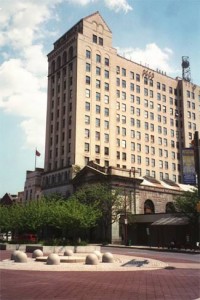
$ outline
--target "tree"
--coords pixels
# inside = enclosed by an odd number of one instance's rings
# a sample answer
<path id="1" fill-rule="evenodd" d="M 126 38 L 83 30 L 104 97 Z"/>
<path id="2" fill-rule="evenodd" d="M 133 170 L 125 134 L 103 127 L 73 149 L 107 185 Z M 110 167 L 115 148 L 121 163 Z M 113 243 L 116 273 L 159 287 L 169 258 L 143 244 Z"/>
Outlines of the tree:
<path id="1" fill-rule="evenodd" d="M 111 189 L 111 188 L 108 184 L 104 184 L 98 183 L 100 184 L 85 185 L 76 191 L 73 195 L 78 200 L 83 203 L 89 204 L 93 203 L 97 205 L 101 212 L 101 218 L 105 240 L 109 240 L 109 229 L 112 223 L 117 222 L 120 214 L 120 213 L 123 209 L 123 203 L 121 195 L 120 196 L 121 190 L 119 189 Z"/>
<path id="2" fill-rule="evenodd" d="M 181 195 L 175 198 L 175 210 L 183 215 L 187 216 L 192 223 L 195 223 L 199 215 L 197 208 L 198 202 L 200 201 L 198 196 L 198 192 L 195 188 L 193 191 L 186 191 Z"/>
<path id="3" fill-rule="evenodd" d="M 200 200 L 198 195 L 198 191 L 199 190 L 195 189 L 191 191 L 187 191 L 182 194 L 175 199 L 175 208 L 178 213 L 188 218 L 191 225 L 192 230 L 191 231 L 191 235 L 193 235 L 195 240 L 197 241 L 199 238 L 199 232 L 198 234 L 199 228 L 198 230 L 199 224 L 198 225 L 200 213 L 197 208 Z"/>

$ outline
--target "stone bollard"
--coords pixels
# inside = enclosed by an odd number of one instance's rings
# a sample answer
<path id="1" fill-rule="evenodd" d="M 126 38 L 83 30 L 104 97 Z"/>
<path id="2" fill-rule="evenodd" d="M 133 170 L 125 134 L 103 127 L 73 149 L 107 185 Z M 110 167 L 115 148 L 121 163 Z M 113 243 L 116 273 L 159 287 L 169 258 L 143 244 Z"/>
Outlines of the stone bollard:
<path id="1" fill-rule="evenodd" d="M 14 261 L 18 263 L 27 263 L 27 257 L 26 253 L 22 252 L 23 251 L 18 251 L 16 255 L 15 256 Z"/>
<path id="2" fill-rule="evenodd" d="M 103 254 L 102 258 L 102 262 L 107 263 L 113 263 L 114 261 L 114 259 L 112 253 L 108 252 L 107 252 Z"/>
<path id="3" fill-rule="evenodd" d="M 35 249 L 37 250 L 34 250 L 32 254 L 32 258 L 42 257 L 43 255 L 43 251 L 39 249 Z"/>
<path id="4" fill-rule="evenodd" d="M 65 249 L 64 256 L 73 256 L 73 251 L 71 249 L 67 249 L 66 251 Z"/>
<path id="5" fill-rule="evenodd" d="M 86 256 L 85 264 L 92 265 L 97 265 L 99 263 L 98 258 L 96 254 L 90 254 Z"/>
<path id="6" fill-rule="evenodd" d="M 58 255 L 54 253 L 53 253 L 49 254 L 49 255 L 47 259 L 47 264 L 50 265 L 59 265 L 60 263 L 60 259 Z"/>
<path id="7" fill-rule="evenodd" d="M 11 260 L 15 260 L 15 256 L 16 256 L 18 252 L 22 252 L 19 250 L 14 250 L 11 255 Z"/>
<path id="8" fill-rule="evenodd" d="M 100 251 L 96 250 L 92 253 L 96 255 L 99 260 L 102 258 L 102 255 Z"/>

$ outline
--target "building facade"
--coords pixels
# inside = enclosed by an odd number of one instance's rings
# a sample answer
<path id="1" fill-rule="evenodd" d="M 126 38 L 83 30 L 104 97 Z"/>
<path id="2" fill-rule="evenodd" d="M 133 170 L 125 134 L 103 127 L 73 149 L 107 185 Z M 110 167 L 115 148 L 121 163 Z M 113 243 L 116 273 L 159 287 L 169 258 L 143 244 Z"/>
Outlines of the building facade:
<path id="1" fill-rule="evenodd" d="M 74 175 L 74 169 L 77 165 L 82 169 L 90 160 L 102 166 L 111 166 L 128 170 L 132 169 L 136 170 L 139 176 L 150 176 L 160 180 L 169 179 L 177 183 L 182 181 L 182 149 L 190 147 L 195 131 L 200 131 L 200 87 L 180 78 L 172 78 L 160 71 L 151 69 L 120 56 L 112 45 L 112 33 L 100 14 L 97 12 L 87 17 L 82 19 L 54 43 L 54 48 L 48 55 L 48 89 L 46 135 L 45 162 L 42 186 L 44 193 L 61 192 L 64 196 L 72 192 L 71 180 Z"/>
<path id="2" fill-rule="evenodd" d="M 44 170 L 43 168 L 35 168 L 35 170 L 33 171 L 29 171 L 31 170 L 26 171 L 26 178 L 24 187 L 23 198 L 23 202 L 25 202 L 33 200 L 37 200 L 40 198 L 41 198 L 42 193 L 41 188 L 41 183 L 42 177 Z"/>

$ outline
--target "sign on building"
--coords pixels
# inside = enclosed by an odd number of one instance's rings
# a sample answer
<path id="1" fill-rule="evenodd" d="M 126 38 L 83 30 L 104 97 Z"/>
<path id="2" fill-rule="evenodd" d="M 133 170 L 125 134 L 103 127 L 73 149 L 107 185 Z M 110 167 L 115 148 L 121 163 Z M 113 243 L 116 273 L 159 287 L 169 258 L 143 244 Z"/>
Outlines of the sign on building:
<path id="1" fill-rule="evenodd" d="M 183 170 L 183 183 L 185 184 L 196 185 L 196 174 L 195 170 L 194 153 L 194 149 L 192 148 L 186 148 L 182 150 L 182 154 Z"/>

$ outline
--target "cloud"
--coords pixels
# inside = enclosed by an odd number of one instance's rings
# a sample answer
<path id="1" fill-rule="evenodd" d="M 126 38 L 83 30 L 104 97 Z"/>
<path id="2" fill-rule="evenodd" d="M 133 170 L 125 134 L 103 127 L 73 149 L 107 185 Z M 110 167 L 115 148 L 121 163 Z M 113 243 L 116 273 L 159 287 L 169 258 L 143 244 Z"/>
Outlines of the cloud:
<path id="1" fill-rule="evenodd" d="M 46 22 L 51 19 L 56 18 L 53 9 L 56 4 L 63 2 L 63 0 L 18 0 L 13 6 L 13 0 L 9 0 L 1 2 L 0 19 L 0 45 L 3 49 L 1 58 L 5 61 L 0 66 L 0 108 L 4 113 L 19 117 L 19 124 L 24 134 L 24 143 L 23 147 L 33 148 L 36 144 L 40 149 L 44 149 L 44 139 L 46 110 L 47 72 L 47 59 L 42 44 L 41 44 L 47 34 L 44 30 Z"/>
<path id="2" fill-rule="evenodd" d="M 162 49 L 154 43 L 150 43 L 152 44 L 147 44 L 145 48 L 144 49 L 136 48 L 117 48 L 118 52 L 121 55 L 127 58 L 143 65 L 145 65 L 148 61 L 148 67 L 152 68 L 153 69 L 157 69 L 157 68 L 168 73 L 174 73 L 178 70 L 174 70 L 171 66 L 170 60 L 173 54 L 173 52 L 171 49 L 167 48 Z"/>
<path id="3" fill-rule="evenodd" d="M 124 11 L 126 13 L 131 10 L 132 10 L 132 8 L 128 3 L 126 0 L 104 0 L 104 2 L 105 6 L 109 8 L 111 10 L 115 11 L 117 13 L 121 11 Z M 101 1 L 99 0 L 67 0 L 68 3 L 74 4 L 78 4 L 84 6 L 92 3 L 99 2 Z"/>
<path id="4" fill-rule="evenodd" d="M 44 148 L 44 130 L 45 126 L 46 104 L 46 84 L 44 81 L 44 77 L 46 79 L 43 75 L 39 76 L 35 76 L 32 72 L 28 71 L 28 69 L 25 64 L 24 65 L 20 59 L 11 59 L 8 61 L 4 62 L 0 68 L 0 108 L 4 110 L 6 113 L 11 114 L 17 116 L 21 119 L 20 125 L 23 130 L 25 134 L 25 147 L 32 148 L 38 143 L 38 133 L 42 133 L 41 136 L 43 136 L 43 140 L 40 139 L 40 147 Z M 45 88 L 45 91 L 42 90 Z"/>
<path id="5" fill-rule="evenodd" d="M 130 6 L 126 0 L 104 0 L 106 6 L 110 9 L 115 11 L 116 12 L 124 11 L 126 13 L 131 10 L 132 10 L 132 7 Z"/>

